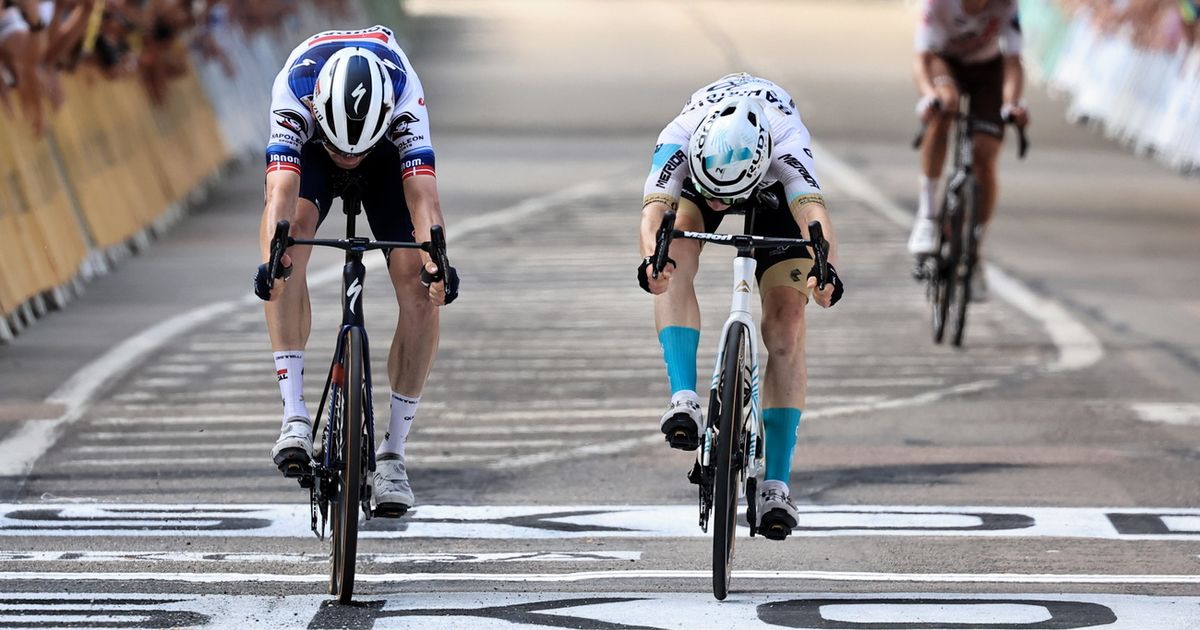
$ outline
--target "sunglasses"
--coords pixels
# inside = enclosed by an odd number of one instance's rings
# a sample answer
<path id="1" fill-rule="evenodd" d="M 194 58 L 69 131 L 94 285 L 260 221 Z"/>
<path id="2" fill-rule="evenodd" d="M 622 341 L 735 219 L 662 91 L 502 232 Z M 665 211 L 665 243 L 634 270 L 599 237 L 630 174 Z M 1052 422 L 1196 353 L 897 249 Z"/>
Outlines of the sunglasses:
<path id="1" fill-rule="evenodd" d="M 693 187 L 699 195 L 708 200 L 716 201 L 727 206 L 732 206 L 748 199 L 748 196 L 744 197 L 725 197 L 713 196 L 703 189 L 700 185 L 693 182 Z"/>

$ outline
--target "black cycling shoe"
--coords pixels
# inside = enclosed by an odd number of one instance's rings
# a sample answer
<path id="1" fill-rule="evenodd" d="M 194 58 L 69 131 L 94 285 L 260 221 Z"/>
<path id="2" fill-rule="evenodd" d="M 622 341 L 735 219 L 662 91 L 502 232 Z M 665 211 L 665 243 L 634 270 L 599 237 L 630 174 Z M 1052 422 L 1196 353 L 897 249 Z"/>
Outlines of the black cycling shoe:
<path id="1" fill-rule="evenodd" d="M 312 476 L 311 459 L 307 452 L 300 448 L 287 448 L 281 450 L 274 456 L 273 460 L 275 464 L 284 476 L 288 478 L 303 478 Z"/>
<path id="2" fill-rule="evenodd" d="M 695 422 L 691 416 L 681 412 L 671 417 L 662 424 L 661 428 L 666 440 L 672 448 L 687 451 L 695 451 L 699 446 L 699 439 Z"/>
<path id="3" fill-rule="evenodd" d="M 787 512 L 781 509 L 773 509 L 763 515 L 757 528 L 757 532 L 768 539 L 773 540 L 780 541 L 785 539 L 789 536 L 797 522 L 789 516 Z"/>

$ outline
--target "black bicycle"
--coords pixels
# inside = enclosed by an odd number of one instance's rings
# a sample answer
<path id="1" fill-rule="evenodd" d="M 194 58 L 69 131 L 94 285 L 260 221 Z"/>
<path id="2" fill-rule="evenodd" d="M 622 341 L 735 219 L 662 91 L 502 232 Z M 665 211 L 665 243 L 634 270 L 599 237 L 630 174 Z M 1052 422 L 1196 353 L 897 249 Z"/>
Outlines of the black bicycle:
<path id="1" fill-rule="evenodd" d="M 942 343 L 949 318 L 953 318 L 952 344 L 961 348 L 965 331 L 968 304 L 971 299 L 971 282 L 976 271 L 981 224 L 978 210 L 978 185 L 973 168 L 973 134 L 982 125 L 994 125 L 967 114 L 970 98 L 963 96 L 956 116 L 953 171 L 944 190 L 937 254 L 920 258 L 913 270 L 914 278 L 926 282 L 926 294 L 931 306 L 931 324 L 934 343 Z M 1005 123 L 1015 125 L 1018 136 L 1018 157 L 1023 160 L 1030 145 L 1024 130 L 1010 118 Z M 920 148 L 928 129 L 928 123 L 923 123 L 913 142 L 913 149 Z M 934 107 L 940 110 L 940 104 L 935 102 Z"/>
<path id="2" fill-rule="evenodd" d="M 697 458 L 688 479 L 699 487 L 699 525 L 706 533 L 714 507 L 712 561 L 713 592 L 718 601 L 726 598 L 730 584 L 739 498 L 747 496 L 747 520 L 751 537 L 757 534 L 755 497 L 759 472 L 765 469 L 764 431 L 759 411 L 759 371 L 757 330 L 751 305 L 756 265 L 752 250 L 763 248 L 803 246 L 812 247 L 819 286 L 822 290 L 831 280 L 827 259 L 828 245 L 819 222 L 808 223 L 809 239 L 776 238 L 751 235 L 756 212 L 764 207 L 776 208 L 779 202 L 773 193 L 760 192 L 749 202 L 733 206 L 725 213 L 745 215 L 744 234 L 721 234 L 676 230 L 673 210 L 665 214 L 657 236 L 652 271 L 656 279 L 666 266 L 671 241 L 675 238 L 686 238 L 735 247 L 733 293 L 731 311 L 723 329 L 709 395 L 709 408 Z"/>
<path id="3" fill-rule="evenodd" d="M 310 489 L 311 527 L 318 538 L 324 540 L 331 503 L 335 511 L 332 519 L 329 593 L 337 596 L 340 603 L 350 603 L 353 593 L 360 508 L 367 521 L 373 516 L 400 517 L 405 511 L 372 511 L 369 479 L 376 466 L 369 346 L 362 308 L 362 297 L 365 275 L 362 255 L 369 250 L 420 249 L 428 253 L 438 268 L 431 281 L 440 282 L 449 268 L 443 228 L 435 225 L 431 229 L 431 241 L 419 243 L 377 241 L 355 236 L 356 217 L 361 213 L 361 200 L 355 194 L 344 197 L 343 208 L 347 217 L 346 239 L 296 239 L 288 236 L 290 227 L 287 221 L 278 221 L 271 244 L 268 278 L 277 278 L 283 253 L 292 245 L 308 245 L 338 248 L 347 252 L 343 274 L 342 319 L 334 353 L 313 427 L 314 437 L 321 423 L 321 415 L 328 401 L 328 418 L 320 445 L 314 448 L 313 461 L 307 466 L 293 461 L 281 467 L 286 476 L 298 479 L 301 486 Z"/>

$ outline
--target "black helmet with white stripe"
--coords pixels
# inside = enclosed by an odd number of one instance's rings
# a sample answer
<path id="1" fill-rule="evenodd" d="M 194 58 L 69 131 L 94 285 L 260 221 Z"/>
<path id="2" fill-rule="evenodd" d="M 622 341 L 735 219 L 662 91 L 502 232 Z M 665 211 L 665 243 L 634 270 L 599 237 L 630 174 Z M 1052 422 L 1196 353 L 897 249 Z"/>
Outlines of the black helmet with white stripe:
<path id="1" fill-rule="evenodd" d="M 329 58 L 318 75 L 312 101 L 313 114 L 325 141 L 340 153 L 350 155 L 363 154 L 372 148 L 388 131 L 394 104 L 393 85 L 386 66 L 375 53 L 365 48 L 349 47 L 338 51 Z"/>

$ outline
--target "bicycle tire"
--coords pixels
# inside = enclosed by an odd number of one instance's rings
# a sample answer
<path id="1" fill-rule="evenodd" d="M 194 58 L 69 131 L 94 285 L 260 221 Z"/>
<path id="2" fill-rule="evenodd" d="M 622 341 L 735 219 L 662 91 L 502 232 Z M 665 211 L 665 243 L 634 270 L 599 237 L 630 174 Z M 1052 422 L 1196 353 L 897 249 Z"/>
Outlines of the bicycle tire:
<path id="1" fill-rule="evenodd" d="M 961 218 L 957 227 L 961 245 L 959 258 L 954 269 L 954 277 L 957 285 L 954 303 L 954 325 L 952 342 L 955 347 L 961 347 L 964 339 L 968 307 L 971 297 L 971 282 L 975 270 L 977 239 L 976 226 L 976 215 L 978 190 L 976 182 L 972 176 L 964 188 Z"/>
<path id="2" fill-rule="evenodd" d="M 744 426 L 743 369 L 746 357 L 744 353 L 746 329 L 741 325 L 735 325 L 729 330 L 724 349 L 722 373 L 720 384 L 720 410 L 715 465 L 713 525 L 713 593 L 717 600 L 724 600 L 727 595 L 731 577 L 732 559 L 735 545 L 739 491 L 739 467 L 744 464 L 734 451 L 740 448 Z"/>
<path id="3" fill-rule="evenodd" d="M 336 496 L 337 501 L 332 530 L 330 591 L 343 604 L 352 602 L 356 561 L 358 521 L 362 475 L 363 379 L 363 344 L 360 330 L 352 328 L 346 334 L 342 365 L 343 375 L 343 412 L 334 433 L 339 442 L 335 446 L 339 465 L 336 472 L 339 487 Z"/>
<path id="4" fill-rule="evenodd" d="M 950 202 L 949 195 L 942 205 L 944 209 L 939 224 L 940 230 L 938 251 L 934 270 L 930 280 L 931 288 L 933 342 L 938 344 L 942 343 L 954 295 L 954 273 L 960 251 L 960 239 L 961 233 L 959 221 L 961 214 Z"/>

